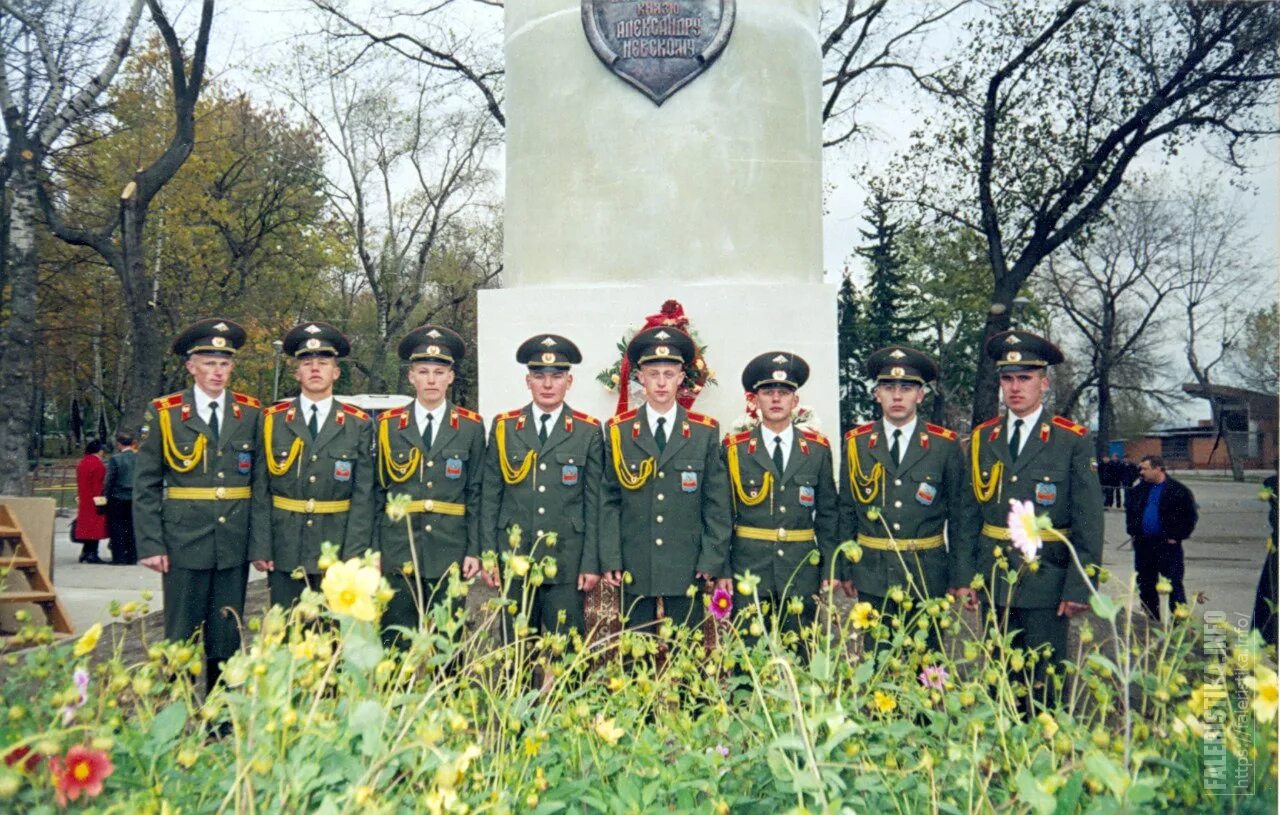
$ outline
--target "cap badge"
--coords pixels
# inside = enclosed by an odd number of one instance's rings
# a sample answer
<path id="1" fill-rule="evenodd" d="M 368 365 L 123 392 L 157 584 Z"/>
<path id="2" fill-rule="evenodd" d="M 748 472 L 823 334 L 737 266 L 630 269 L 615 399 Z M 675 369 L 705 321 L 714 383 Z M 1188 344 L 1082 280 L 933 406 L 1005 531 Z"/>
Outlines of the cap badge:
<path id="1" fill-rule="evenodd" d="M 656 339 L 664 340 L 669 339 L 671 335 L 664 330 L 658 332 L 654 335 Z"/>
<path id="2" fill-rule="evenodd" d="M 314 324 L 310 324 L 303 330 L 307 333 L 311 334 L 315 334 L 319 333 L 323 330 Z"/>
<path id="3" fill-rule="evenodd" d="M 219 322 L 213 326 L 213 329 L 217 331 L 229 331 L 229 326 L 224 322 Z"/>
<path id="4" fill-rule="evenodd" d="M 1012 345 L 1019 344 L 1020 340 L 1017 335 L 1010 334 L 1012 335 L 1007 336 L 1005 342 L 1008 345 Z"/>
<path id="5" fill-rule="evenodd" d="M 550 364 L 554 363 L 556 358 L 554 353 L 550 352 L 546 352 L 541 355 L 541 361 L 545 364 Z"/>
<path id="6" fill-rule="evenodd" d="M 905 368 L 898 366 L 891 368 L 890 373 L 892 377 L 900 378 L 905 376 Z"/>
<path id="7" fill-rule="evenodd" d="M 898 349 L 894 349 L 889 355 L 892 359 L 902 359 L 906 357 L 906 354 L 902 350 Z"/>
<path id="8" fill-rule="evenodd" d="M 1009 362 L 1018 362 L 1022 360 L 1022 356 L 1020 352 L 1016 351 L 1011 351 L 1006 354 L 1006 360 Z"/>
<path id="9" fill-rule="evenodd" d="M 426 353 L 430 355 L 440 355 L 440 347 L 437 345 L 429 345 L 426 349 Z"/>
<path id="10" fill-rule="evenodd" d="M 771 361 L 777 364 L 783 364 L 788 361 L 786 355 L 780 354 L 775 356 Z"/>
<path id="11" fill-rule="evenodd" d="M 213 337 L 211 340 L 211 344 L 217 348 L 223 348 L 226 344 L 226 339 L 222 337 Z"/>
<path id="12" fill-rule="evenodd" d="M 318 349 L 321 344 L 320 340 L 316 338 L 311 338 L 306 341 L 306 347 L 309 349 Z"/>
<path id="13" fill-rule="evenodd" d="M 439 331 L 434 328 L 427 332 L 426 331 L 426 336 L 433 338 L 438 338 L 442 336 Z"/>
<path id="14" fill-rule="evenodd" d="M 541 341 L 542 346 L 550 347 L 555 346 L 556 342 L 552 337 L 548 336 Z"/>
<path id="15" fill-rule="evenodd" d="M 772 378 L 776 381 L 784 381 L 786 378 L 786 372 L 781 370 L 775 370 L 772 374 Z"/>
<path id="16" fill-rule="evenodd" d="M 666 356 L 670 355 L 670 349 L 666 346 L 657 346 L 655 349 L 655 354 L 658 356 Z"/>

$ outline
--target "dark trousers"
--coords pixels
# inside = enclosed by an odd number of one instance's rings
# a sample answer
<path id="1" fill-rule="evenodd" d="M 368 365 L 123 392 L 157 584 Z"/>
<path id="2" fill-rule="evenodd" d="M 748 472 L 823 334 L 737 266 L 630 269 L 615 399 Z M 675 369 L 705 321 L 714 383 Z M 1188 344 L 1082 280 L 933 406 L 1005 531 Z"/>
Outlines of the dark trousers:
<path id="1" fill-rule="evenodd" d="M 295 579 L 290 572 L 272 571 L 268 573 L 268 580 L 270 603 L 288 609 L 298 601 L 304 588 L 309 588 L 315 591 L 319 590 L 322 578 L 321 574 L 305 574 L 303 579 Z"/>
<path id="2" fill-rule="evenodd" d="M 1170 608 L 1187 602 L 1183 581 L 1185 572 L 1183 547 L 1181 543 L 1169 544 L 1165 538 L 1140 536 L 1135 537 L 1133 545 L 1134 561 L 1139 597 L 1149 616 L 1156 620 L 1160 620 L 1160 600 L 1156 586 L 1159 576 L 1167 577 L 1172 585 L 1170 597 Z"/>
<path id="3" fill-rule="evenodd" d="M 576 581 L 572 583 L 546 584 L 539 587 L 528 587 L 529 596 L 527 612 L 529 626 L 534 632 L 567 634 L 573 631 L 583 633 L 585 626 L 585 595 L 578 591 Z M 524 587 L 521 580 L 517 578 L 510 583 L 508 601 L 516 601 L 518 610 L 524 596 Z M 510 638 L 513 619 L 511 615 L 503 614 L 504 634 Z"/>
<path id="4" fill-rule="evenodd" d="M 414 598 L 418 591 L 419 580 L 396 573 L 385 574 L 391 587 L 395 592 L 383 613 L 381 620 L 381 636 L 384 647 L 405 648 L 404 634 L 394 628 L 417 629 L 420 623 L 418 600 Z M 447 602 L 453 615 L 463 606 L 464 598 L 447 598 L 449 576 L 434 579 L 424 578 L 420 581 L 421 589 L 420 601 L 424 618 L 430 617 L 433 607 Z"/>
<path id="5" fill-rule="evenodd" d="M 1104 485 L 1104 501 L 1107 508 L 1114 507 L 1124 509 L 1124 498 L 1125 491 L 1123 487 L 1118 485 Z"/>
<path id="6" fill-rule="evenodd" d="M 1263 566 L 1256 592 L 1252 621 L 1252 627 L 1258 630 L 1267 644 L 1273 646 L 1277 645 L 1277 553 L 1274 540 L 1268 540 L 1268 551 Z"/>
<path id="7" fill-rule="evenodd" d="M 113 563 L 137 564 L 137 554 L 133 526 L 132 501 L 108 499 L 106 510 L 109 533 L 109 546 Z"/>
<path id="8" fill-rule="evenodd" d="M 164 604 L 165 636 L 170 640 L 181 641 L 189 638 L 198 631 L 202 631 L 206 657 L 213 660 L 228 659 L 240 646 L 240 622 L 244 612 L 248 563 L 224 569 L 186 569 L 171 567 L 162 577 Z"/>
<path id="9" fill-rule="evenodd" d="M 622 613 L 628 617 L 627 627 L 654 633 L 657 627 L 655 623 L 659 619 L 657 606 L 658 600 L 662 599 L 663 611 L 662 618 L 670 620 L 676 624 L 691 628 L 702 625 L 704 616 L 701 612 L 695 614 L 693 604 L 694 600 L 684 595 L 638 596 L 624 594 Z"/>

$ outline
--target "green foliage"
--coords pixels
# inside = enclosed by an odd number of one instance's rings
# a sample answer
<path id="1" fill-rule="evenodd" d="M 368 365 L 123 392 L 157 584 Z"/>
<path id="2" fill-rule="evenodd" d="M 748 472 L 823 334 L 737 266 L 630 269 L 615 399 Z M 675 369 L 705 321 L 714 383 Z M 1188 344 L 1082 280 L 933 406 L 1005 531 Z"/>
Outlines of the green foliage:
<path id="1" fill-rule="evenodd" d="M 850 274 L 846 272 L 837 295 L 837 313 L 838 377 L 840 400 L 840 429 L 842 435 L 862 421 L 873 416 L 876 405 L 863 369 L 863 361 L 872 349 L 867 343 L 868 307 L 867 299 L 853 282 Z"/>
<path id="2" fill-rule="evenodd" d="M 1274 302 L 1268 307 L 1255 310 L 1246 315 L 1243 335 L 1236 355 L 1232 362 L 1233 370 L 1242 386 L 1266 393 L 1275 393 L 1280 390 L 1280 363 L 1277 359 L 1276 349 L 1280 347 L 1280 307 Z"/>

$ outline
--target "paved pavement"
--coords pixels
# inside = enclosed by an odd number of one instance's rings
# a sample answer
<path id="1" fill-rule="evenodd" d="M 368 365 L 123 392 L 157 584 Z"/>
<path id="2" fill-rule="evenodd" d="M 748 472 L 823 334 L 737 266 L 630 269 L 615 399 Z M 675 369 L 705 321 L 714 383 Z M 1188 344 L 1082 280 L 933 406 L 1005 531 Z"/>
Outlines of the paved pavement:
<path id="1" fill-rule="evenodd" d="M 1202 592 L 1206 598 L 1196 612 L 1217 611 L 1227 614 L 1230 619 L 1251 613 L 1267 532 L 1265 504 L 1257 498 L 1258 484 L 1188 477 L 1183 479 L 1196 495 L 1200 508 L 1200 519 L 1196 534 L 1186 546 L 1187 570 L 1185 583 L 1188 593 Z M 160 575 L 140 566 L 85 565 L 77 562 L 80 546 L 69 541 L 69 518 L 57 519 L 54 550 L 54 582 L 78 632 L 98 621 L 111 622 L 107 607 L 111 600 L 139 600 L 140 592 L 149 589 L 155 593 L 150 605 L 154 611 L 162 608 Z M 1124 592 L 1132 573 L 1132 550 L 1126 543 L 1123 512 L 1112 510 L 1106 514 L 1106 543 L 1104 561 L 1116 576 L 1109 588 L 1113 594 Z M 263 576 L 251 569 L 250 580 L 262 580 Z M 100 548 L 104 558 L 107 554 L 105 541 Z"/>

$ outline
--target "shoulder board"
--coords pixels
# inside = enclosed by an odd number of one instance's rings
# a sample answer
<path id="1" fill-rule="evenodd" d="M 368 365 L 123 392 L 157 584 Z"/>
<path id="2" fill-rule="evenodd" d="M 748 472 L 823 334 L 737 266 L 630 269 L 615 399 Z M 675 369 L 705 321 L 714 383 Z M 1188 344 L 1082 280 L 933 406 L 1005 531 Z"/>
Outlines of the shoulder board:
<path id="1" fill-rule="evenodd" d="M 515 419 L 519 417 L 523 412 L 523 408 L 517 408 L 500 414 L 494 418 L 495 420 L 500 421 Z"/>
<path id="2" fill-rule="evenodd" d="M 362 421 L 368 421 L 370 418 L 369 414 L 362 410 L 354 406 L 343 403 L 341 406 L 342 411 L 346 414 L 353 416 Z"/>
<path id="3" fill-rule="evenodd" d="M 687 417 L 689 421 L 709 427 L 714 428 L 718 428 L 718 423 L 715 419 L 703 414 L 687 411 Z"/>
<path id="4" fill-rule="evenodd" d="M 855 437 L 863 435 L 870 432 L 874 429 L 876 422 L 870 422 L 852 429 L 846 433 L 845 440 Z"/>
<path id="5" fill-rule="evenodd" d="M 975 433 L 979 429 L 986 428 L 995 424 L 1002 420 L 1002 416 L 996 416 L 981 423 L 974 428 Z"/>
<path id="6" fill-rule="evenodd" d="M 926 430 L 930 433 L 947 439 L 952 441 L 957 440 L 958 434 L 953 430 L 937 425 L 926 423 Z"/>
<path id="7" fill-rule="evenodd" d="M 752 437 L 753 431 L 749 430 L 745 430 L 735 434 L 726 434 L 723 441 L 724 446 L 729 447 L 747 441 Z"/>
<path id="8" fill-rule="evenodd" d="M 1071 432 L 1082 437 L 1086 435 L 1088 431 L 1086 427 L 1068 418 L 1060 416 L 1053 416 L 1051 421 L 1053 425 Z"/>
<path id="9" fill-rule="evenodd" d="M 477 423 L 483 423 L 483 420 L 480 414 L 465 408 L 458 406 L 453 406 L 453 410 L 457 415 L 461 417 Z"/>
<path id="10" fill-rule="evenodd" d="M 623 413 L 613 416 L 609 421 L 610 425 L 618 424 L 633 419 L 638 413 L 638 408 L 626 411 Z"/>
<path id="11" fill-rule="evenodd" d="M 406 407 L 399 407 L 386 410 L 378 415 L 378 420 L 383 421 L 398 417 L 406 413 Z"/>
<path id="12" fill-rule="evenodd" d="M 236 403 L 253 408 L 261 408 L 261 402 L 257 399 L 248 395 L 236 392 L 231 392 Z"/>
<path id="13" fill-rule="evenodd" d="M 181 405 L 183 401 L 183 393 L 179 392 L 155 399 L 152 402 L 153 407 L 159 410 L 169 409 Z"/>
<path id="14" fill-rule="evenodd" d="M 268 416 L 285 411 L 289 408 L 292 403 L 292 400 L 285 400 L 276 403 L 264 410 L 264 415 Z"/>
<path id="15" fill-rule="evenodd" d="M 802 437 L 808 440 L 829 448 L 830 444 L 826 437 L 820 433 L 816 431 L 806 429 L 802 429 L 800 432 Z"/>
<path id="16" fill-rule="evenodd" d="M 571 413 L 572 417 L 580 421 L 582 421 L 591 425 L 596 426 L 600 424 L 599 420 L 589 414 L 575 410 L 574 409 Z"/>

